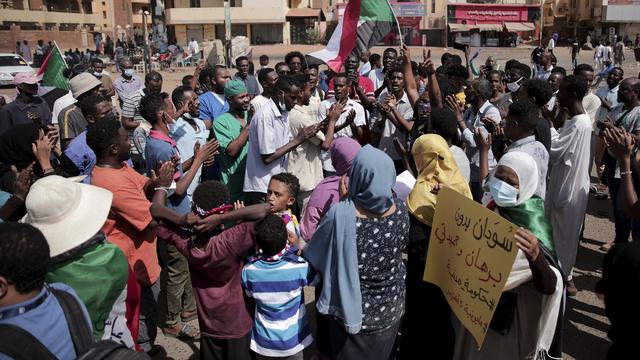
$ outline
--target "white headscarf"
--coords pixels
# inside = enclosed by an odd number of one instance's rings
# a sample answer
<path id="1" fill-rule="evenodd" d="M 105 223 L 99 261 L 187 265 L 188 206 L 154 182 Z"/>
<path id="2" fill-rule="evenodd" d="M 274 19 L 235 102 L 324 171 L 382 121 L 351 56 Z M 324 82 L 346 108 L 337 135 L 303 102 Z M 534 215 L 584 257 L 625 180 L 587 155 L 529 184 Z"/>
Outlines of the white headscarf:
<path id="1" fill-rule="evenodd" d="M 558 270 L 550 266 L 556 277 L 556 284 L 554 293 L 543 296 L 542 312 L 538 324 L 538 337 L 535 351 L 527 357 L 535 360 L 542 359 L 556 359 L 548 354 L 550 348 L 553 341 L 560 309 L 564 292 L 562 277 Z M 519 182 L 519 193 L 516 206 L 521 204 L 530 199 L 534 194 L 538 185 L 538 171 L 536 163 L 532 156 L 526 153 L 517 151 L 508 152 L 498 161 L 498 166 L 502 165 L 511 168 L 517 174 Z M 509 291 L 530 280 L 532 276 L 529 263 L 522 251 L 518 250 L 516 258 L 503 291 Z"/>
<path id="2" fill-rule="evenodd" d="M 517 174 L 519 182 L 519 193 L 516 205 L 520 205 L 531 198 L 535 193 L 539 182 L 538 169 L 536 163 L 532 156 L 527 153 L 519 151 L 510 151 L 503 156 L 498 163 L 497 166 L 505 166 L 510 168 Z"/>

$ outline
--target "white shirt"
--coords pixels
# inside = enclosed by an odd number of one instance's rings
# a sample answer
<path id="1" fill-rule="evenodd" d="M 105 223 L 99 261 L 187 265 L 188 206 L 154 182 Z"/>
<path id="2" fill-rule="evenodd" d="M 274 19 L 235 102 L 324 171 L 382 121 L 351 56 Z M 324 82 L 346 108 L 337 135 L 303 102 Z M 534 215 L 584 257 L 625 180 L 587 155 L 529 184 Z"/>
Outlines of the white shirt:
<path id="1" fill-rule="evenodd" d="M 501 123 L 501 117 L 498 108 L 490 103 L 489 101 L 485 101 L 485 103 L 479 108 L 478 112 L 474 117 L 472 111 L 467 111 L 467 127 L 462 133 L 462 139 L 466 146 L 466 154 L 470 163 L 470 177 L 471 181 L 482 181 L 479 177 L 479 152 L 474 137 L 475 129 L 478 127 L 486 138 L 488 133 L 481 118 L 487 118 L 496 124 Z M 489 151 L 488 161 L 489 165 L 489 171 L 492 171 L 496 167 L 496 162 L 491 149 Z"/>
<path id="2" fill-rule="evenodd" d="M 368 74 L 371 70 L 372 69 L 371 64 L 370 62 L 366 62 L 361 66 L 359 70 L 359 74 L 362 76 L 367 76 Z"/>
<path id="3" fill-rule="evenodd" d="M 603 49 L 603 57 L 602 55 L 603 61 L 611 60 L 611 56 L 612 50 L 611 46 L 605 46 Z"/>
<path id="4" fill-rule="evenodd" d="M 551 38 L 551 40 L 550 38 L 547 46 L 547 50 L 553 51 L 555 47 L 555 42 L 553 38 Z"/>
<path id="5" fill-rule="evenodd" d="M 582 103 L 585 111 L 591 120 L 592 128 L 595 124 L 596 114 L 601 106 L 601 102 L 599 98 L 594 93 L 589 92 L 583 99 Z"/>
<path id="6" fill-rule="evenodd" d="M 376 68 L 378 69 L 374 69 L 369 72 L 368 77 L 372 82 L 374 86 L 374 91 L 380 88 L 384 83 L 385 76 L 382 68 Z"/>
<path id="7" fill-rule="evenodd" d="M 589 172 L 589 154 L 591 146 L 591 126 L 589 117 L 585 114 L 580 114 L 567 120 L 563 126 L 558 130 L 551 128 L 551 148 L 549 154 L 550 173 L 546 199 L 547 208 L 564 208 L 582 196 L 577 196 L 578 191 L 583 196 L 587 196 L 590 183 Z M 580 222 L 584 214 L 579 214 Z"/>
<path id="8" fill-rule="evenodd" d="M 602 59 L 604 50 L 606 48 L 601 44 L 597 46 L 595 50 L 594 57 L 596 59 Z"/>
<path id="9" fill-rule="evenodd" d="M 611 90 L 608 85 L 600 87 L 596 91 L 596 96 L 604 99 L 609 103 L 612 109 L 618 105 L 617 97 L 619 89 L 619 84 Z M 595 121 L 605 121 L 609 111 L 601 106 L 597 111 Z"/>
<path id="10" fill-rule="evenodd" d="M 202 146 L 206 144 L 209 133 L 203 121 L 199 119 L 193 119 L 196 125 L 197 129 L 195 129 L 187 121 L 183 116 L 177 119 L 171 133 L 171 138 L 176 142 L 176 146 L 182 163 L 183 163 L 194 155 L 194 146 L 196 142 Z M 187 196 L 191 202 L 193 193 L 200 182 L 200 177 L 202 166 L 201 166 L 196 169 L 196 173 L 192 181 L 187 190 Z M 188 170 L 192 171 L 193 169 Z"/>
<path id="11" fill-rule="evenodd" d="M 224 94 L 219 94 L 215 92 L 211 92 L 213 95 L 214 99 L 216 99 L 220 104 L 224 105 L 226 101 Z"/>
<path id="12" fill-rule="evenodd" d="M 470 181 L 470 163 L 468 158 L 464 151 L 458 146 L 453 145 L 449 148 L 451 152 L 463 177 L 468 181 Z"/>
<path id="13" fill-rule="evenodd" d="M 552 72 L 552 71 L 554 67 L 552 66 L 551 66 L 547 69 L 546 69 L 543 67 L 539 67 L 539 68 L 536 74 L 536 78 L 539 79 L 546 81 L 547 81 Z"/>
<path id="14" fill-rule="evenodd" d="M 407 132 L 403 129 L 399 129 L 387 118 L 384 123 L 384 127 L 380 136 L 380 140 L 378 148 L 386 153 L 393 160 L 400 160 L 402 159 L 401 155 L 397 153 L 393 139 L 394 137 L 398 137 L 401 143 L 402 144 L 406 144 Z M 406 120 L 412 122 L 413 120 L 413 108 L 410 103 L 408 98 L 406 92 L 403 92 L 403 96 L 397 100 L 397 104 L 396 107 L 400 115 Z M 379 103 L 384 103 L 389 95 L 389 93 L 385 90 L 380 95 L 378 99 Z M 375 115 L 376 121 L 384 116 L 376 110 Z M 374 116 L 372 116 L 373 121 Z"/>
<path id="15" fill-rule="evenodd" d="M 270 99 L 260 94 L 260 95 L 255 96 L 250 102 L 251 106 L 252 104 L 254 108 L 254 114 L 257 113 L 260 108 L 265 105 L 269 103 Z"/>
<path id="16" fill-rule="evenodd" d="M 552 111 L 555 105 L 557 98 L 558 91 L 554 92 L 552 97 L 550 99 L 545 106 L 550 111 Z"/>
<path id="17" fill-rule="evenodd" d="M 288 112 L 285 111 L 281 113 L 276 104 L 271 99 L 269 103 L 257 110 L 251 121 L 249 140 L 249 149 L 247 157 L 245 177 L 244 180 L 243 191 L 248 192 L 255 192 L 266 193 L 268 188 L 268 184 L 272 175 L 287 171 L 288 155 L 284 155 L 268 165 L 263 162 L 262 155 L 266 155 L 273 154 L 276 150 L 289 142 L 292 138 L 288 120 Z"/>
<path id="18" fill-rule="evenodd" d="M 348 99 L 345 107 L 345 111 L 341 114 L 335 125 L 337 127 L 345 123 L 349 113 L 352 109 L 355 110 L 356 114 L 353 124 L 358 127 L 366 124 L 364 108 L 358 103 L 351 99 Z M 337 102 L 334 96 L 332 98 L 322 101 L 318 110 L 318 121 L 323 121 L 327 116 L 328 111 L 333 104 Z M 328 151 L 322 151 L 321 156 L 323 163 L 323 169 L 326 171 L 336 171 L 332 164 L 330 155 Z M 350 126 L 348 126 L 334 133 L 334 138 L 347 137 L 353 137 L 353 133 Z"/>
<path id="19" fill-rule="evenodd" d="M 300 185 L 300 191 L 304 192 L 311 191 L 323 180 L 323 172 L 322 161 L 320 155 L 321 150 L 320 145 L 325 138 L 324 134 L 319 130 L 315 136 L 299 145 L 289 153 L 287 171 L 298 177 Z M 289 113 L 289 125 L 291 130 L 292 136 L 296 136 L 303 128 L 313 125 L 317 123 L 317 111 L 309 106 L 304 106 L 296 105 Z"/>
<path id="20" fill-rule="evenodd" d="M 200 52 L 199 45 L 197 41 L 193 40 L 194 41 L 189 42 L 189 53 L 191 54 L 195 54 Z"/>

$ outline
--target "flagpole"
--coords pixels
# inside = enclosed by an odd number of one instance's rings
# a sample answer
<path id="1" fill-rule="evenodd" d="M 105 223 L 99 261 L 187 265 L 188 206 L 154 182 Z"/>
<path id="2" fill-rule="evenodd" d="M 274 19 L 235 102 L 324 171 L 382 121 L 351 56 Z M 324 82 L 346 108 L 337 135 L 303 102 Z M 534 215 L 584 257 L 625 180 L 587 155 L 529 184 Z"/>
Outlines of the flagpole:
<path id="1" fill-rule="evenodd" d="M 397 16 L 394 11 L 393 8 L 390 3 L 389 0 L 387 0 L 387 2 L 394 17 L 397 27 L 398 33 L 400 40 L 400 48 L 404 47 L 403 46 L 403 38 L 402 33 L 400 28 L 399 23 Z"/>
<path id="2" fill-rule="evenodd" d="M 53 42 L 55 47 L 57 48 L 58 52 L 62 58 L 62 54 L 62 52 L 58 46 L 56 41 Z M 68 67 L 65 59 L 63 57 L 62 59 L 66 70 Z"/>

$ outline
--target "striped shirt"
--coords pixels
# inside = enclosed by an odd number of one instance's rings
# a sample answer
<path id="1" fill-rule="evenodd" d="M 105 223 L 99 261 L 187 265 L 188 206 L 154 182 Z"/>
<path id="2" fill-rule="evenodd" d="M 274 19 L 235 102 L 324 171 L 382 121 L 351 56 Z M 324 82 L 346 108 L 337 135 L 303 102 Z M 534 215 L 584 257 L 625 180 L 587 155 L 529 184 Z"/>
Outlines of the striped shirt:
<path id="1" fill-rule="evenodd" d="M 254 298 L 256 304 L 250 348 L 255 352 L 264 356 L 277 357 L 283 357 L 295 355 L 311 344 L 313 339 L 306 314 L 303 293 L 304 286 L 316 284 L 316 273 L 306 261 L 295 255 L 297 248 L 293 247 L 277 261 L 267 261 L 260 258 L 253 262 L 246 265 L 242 272 L 242 284 L 247 296 Z"/>
<path id="2" fill-rule="evenodd" d="M 138 123 L 142 122 L 144 119 L 141 115 L 139 109 L 140 102 L 142 98 L 146 95 L 143 88 L 133 93 L 127 98 L 124 101 L 122 105 L 122 112 L 121 116 L 131 118 Z M 128 130 L 128 134 L 131 147 L 131 154 L 138 154 L 143 153 L 138 150 L 134 144 L 133 140 L 134 136 L 134 130 Z"/>

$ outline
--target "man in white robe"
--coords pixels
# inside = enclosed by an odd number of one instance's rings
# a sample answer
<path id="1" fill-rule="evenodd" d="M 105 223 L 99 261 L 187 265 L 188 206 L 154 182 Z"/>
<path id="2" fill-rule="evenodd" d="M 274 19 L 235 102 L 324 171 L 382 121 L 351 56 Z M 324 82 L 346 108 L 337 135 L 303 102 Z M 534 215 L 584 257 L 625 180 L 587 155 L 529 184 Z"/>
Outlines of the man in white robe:
<path id="1" fill-rule="evenodd" d="M 588 91 L 588 82 L 583 76 L 571 75 L 564 79 L 560 86 L 558 98 L 561 107 L 568 109 L 569 118 L 560 129 L 551 128 L 552 141 L 549 156 L 550 177 L 545 202 L 545 209 L 553 228 L 553 235 L 561 267 L 570 282 L 567 288 L 568 294 L 574 294 L 576 290 L 571 279 L 571 272 L 575 262 L 581 230 L 586 210 L 590 183 L 589 172 L 591 133 L 592 128 L 591 121 L 582 104 L 582 100 Z"/>

